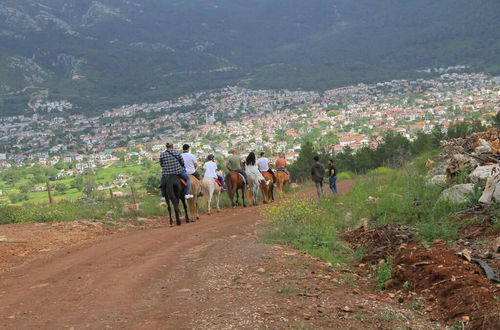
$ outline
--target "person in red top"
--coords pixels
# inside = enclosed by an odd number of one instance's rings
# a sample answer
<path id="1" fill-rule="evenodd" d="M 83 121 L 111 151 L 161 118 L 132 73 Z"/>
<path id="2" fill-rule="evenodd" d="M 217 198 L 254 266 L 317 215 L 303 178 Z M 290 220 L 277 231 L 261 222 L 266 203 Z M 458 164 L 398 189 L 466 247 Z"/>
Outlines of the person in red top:
<path id="1" fill-rule="evenodd" d="M 276 162 L 276 170 L 278 171 L 282 171 L 288 174 L 289 174 L 288 170 L 286 169 L 287 163 L 285 157 L 285 155 L 281 154 L 280 153 L 279 157 Z"/>

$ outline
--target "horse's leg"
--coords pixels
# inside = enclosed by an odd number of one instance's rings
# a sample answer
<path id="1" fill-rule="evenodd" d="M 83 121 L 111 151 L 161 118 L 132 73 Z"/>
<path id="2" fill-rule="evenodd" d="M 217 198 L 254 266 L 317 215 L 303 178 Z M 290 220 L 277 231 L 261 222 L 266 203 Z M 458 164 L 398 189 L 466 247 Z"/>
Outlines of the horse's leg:
<path id="1" fill-rule="evenodd" d="M 217 194 L 216 199 L 216 207 L 219 212 L 220 209 L 219 203 L 221 192 L 220 194 L 220 190 Z"/>
<path id="2" fill-rule="evenodd" d="M 172 201 L 175 212 L 176 219 L 176 223 L 179 227 L 181 225 L 180 218 L 179 212 L 180 214 L 179 205 L 179 200 L 176 196 Z"/>
<path id="3" fill-rule="evenodd" d="M 173 226 L 173 222 L 171 208 L 170 201 L 168 197 L 165 198 L 169 214 L 170 222 L 170 226 Z"/>
<path id="4" fill-rule="evenodd" d="M 211 213 L 211 202 L 213 194 L 213 190 L 211 189 L 209 189 L 208 196 L 207 201 L 208 199 L 208 215 L 212 214 Z"/>
<path id="5" fill-rule="evenodd" d="M 246 207 L 245 198 L 245 192 L 247 187 L 245 186 L 247 185 L 243 185 L 242 193 L 242 197 L 243 207 Z"/>
<path id="6" fill-rule="evenodd" d="M 185 213 L 185 219 L 186 223 L 189 223 L 190 221 L 188 213 L 188 210 L 185 198 L 181 198 L 181 201 L 183 205 Z"/>

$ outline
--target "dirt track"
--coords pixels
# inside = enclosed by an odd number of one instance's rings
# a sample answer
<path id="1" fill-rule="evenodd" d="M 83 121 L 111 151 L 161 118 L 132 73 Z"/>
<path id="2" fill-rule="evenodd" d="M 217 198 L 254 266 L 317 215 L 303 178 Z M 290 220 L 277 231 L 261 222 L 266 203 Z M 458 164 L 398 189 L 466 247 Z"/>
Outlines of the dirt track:
<path id="1" fill-rule="evenodd" d="M 427 321 L 379 297 L 361 292 L 359 288 L 347 285 L 342 279 L 353 274 L 326 271 L 323 263 L 290 249 L 259 243 L 256 231 L 260 229 L 263 221 L 255 208 L 225 210 L 209 217 L 204 215 L 198 223 L 173 228 L 162 227 L 103 236 L 81 245 L 63 249 L 48 257 L 36 259 L 3 273 L 0 279 L 0 329 L 168 329 L 324 327 L 329 328 L 391 328 L 397 325 L 431 327 Z"/>

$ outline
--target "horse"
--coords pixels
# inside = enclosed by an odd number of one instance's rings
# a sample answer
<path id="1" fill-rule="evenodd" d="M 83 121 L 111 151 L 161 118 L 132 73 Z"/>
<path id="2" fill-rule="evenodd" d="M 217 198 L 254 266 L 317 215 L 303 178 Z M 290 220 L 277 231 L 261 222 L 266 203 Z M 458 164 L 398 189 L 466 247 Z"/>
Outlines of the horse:
<path id="1" fill-rule="evenodd" d="M 248 187 L 247 194 L 247 200 L 249 201 L 249 205 L 254 206 L 258 204 L 257 198 L 259 189 L 263 191 L 264 191 L 264 187 L 266 184 L 265 180 L 260 180 L 259 182 L 259 178 L 253 173 L 249 171 L 247 171 L 247 180 L 248 178 L 247 187 Z"/>
<path id="2" fill-rule="evenodd" d="M 202 188 L 205 196 L 203 201 L 208 203 L 208 215 L 212 214 L 211 213 L 211 203 L 213 195 L 215 194 L 216 198 L 216 206 L 217 210 L 220 210 L 219 203 L 221 188 L 217 183 L 214 178 L 203 178 L 202 183 Z"/>
<path id="3" fill-rule="evenodd" d="M 267 181 L 271 181 L 272 183 L 263 187 L 263 195 L 264 203 L 266 204 L 271 202 L 274 201 L 274 189 L 273 184 L 275 183 L 274 178 L 270 172 L 264 171 L 266 172 L 262 172 L 262 174 L 266 180 Z"/>
<path id="4" fill-rule="evenodd" d="M 287 172 L 279 170 L 275 173 L 277 184 L 277 188 L 279 197 L 282 198 L 284 195 L 284 188 L 286 184 L 287 183 L 288 183 L 290 179 L 290 175 Z"/>
<path id="5" fill-rule="evenodd" d="M 169 213 L 170 222 L 170 226 L 173 227 L 173 222 L 170 202 L 172 202 L 174 208 L 176 219 L 176 223 L 179 227 L 181 224 L 179 214 L 179 201 L 181 201 L 183 205 L 185 214 L 185 219 L 186 223 L 190 223 L 185 197 L 186 186 L 177 175 L 167 175 L 162 177 L 160 186 L 162 195 L 165 198 Z"/>
<path id="6" fill-rule="evenodd" d="M 241 190 L 242 194 L 242 199 L 243 207 L 246 207 L 245 200 L 245 193 L 247 185 L 244 180 L 242 175 L 234 171 L 230 171 L 226 176 L 225 180 L 227 186 L 228 192 L 231 202 L 233 208 L 239 205 L 239 195 L 238 190 Z M 236 203 L 234 200 L 234 196 L 236 193 Z"/>
<path id="7" fill-rule="evenodd" d="M 198 196 L 202 190 L 202 185 L 200 181 L 193 175 L 189 175 L 191 183 L 191 193 L 193 196 L 193 198 L 187 200 L 187 205 L 188 203 L 189 210 L 191 217 L 191 221 L 194 221 L 199 219 L 199 215 L 198 211 L 199 209 L 198 200 Z"/>

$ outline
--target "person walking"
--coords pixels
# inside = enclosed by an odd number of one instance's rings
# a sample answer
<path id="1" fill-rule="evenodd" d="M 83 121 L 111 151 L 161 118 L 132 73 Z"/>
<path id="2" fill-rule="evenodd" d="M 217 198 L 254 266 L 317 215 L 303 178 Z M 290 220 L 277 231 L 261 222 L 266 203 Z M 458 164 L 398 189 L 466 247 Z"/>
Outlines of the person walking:
<path id="1" fill-rule="evenodd" d="M 331 158 L 328 162 L 328 168 L 329 182 L 329 186 L 333 193 L 336 194 L 337 192 L 337 188 L 336 184 L 337 178 L 337 170 L 334 162 Z"/>
<path id="2" fill-rule="evenodd" d="M 237 156 L 237 152 L 234 148 L 232 151 L 231 149 L 231 156 L 229 156 L 226 166 L 229 171 L 234 171 L 240 174 L 244 177 L 245 183 L 247 183 L 248 182 L 246 173 L 241 167 L 241 160 L 239 156 Z"/>
<path id="3" fill-rule="evenodd" d="M 160 163 L 162 170 L 162 183 L 168 175 L 175 175 L 180 177 L 185 180 L 187 185 L 186 189 L 185 198 L 188 199 L 193 198 L 193 195 L 191 195 L 191 185 L 189 177 L 186 171 L 184 162 L 183 158 L 179 152 L 173 149 L 173 143 L 166 143 L 166 150 L 160 154 Z"/>
<path id="4" fill-rule="evenodd" d="M 325 170 L 323 166 L 319 161 L 319 157 L 318 156 L 314 156 L 314 163 L 311 168 L 311 177 L 312 179 L 315 183 L 316 190 L 318 198 L 322 198 L 323 196 L 323 180 L 325 172 Z"/>

